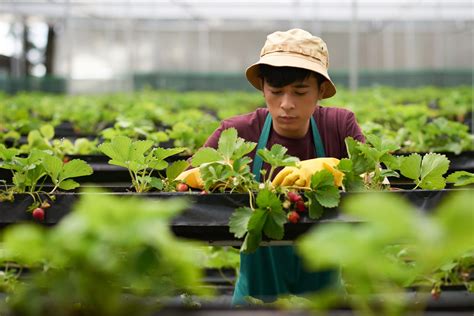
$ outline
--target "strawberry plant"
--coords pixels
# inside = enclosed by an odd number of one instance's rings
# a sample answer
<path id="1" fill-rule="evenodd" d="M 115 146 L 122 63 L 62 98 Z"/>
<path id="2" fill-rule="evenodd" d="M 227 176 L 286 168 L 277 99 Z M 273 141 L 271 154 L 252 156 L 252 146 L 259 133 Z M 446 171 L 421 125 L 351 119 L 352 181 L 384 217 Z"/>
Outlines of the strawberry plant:
<path id="1" fill-rule="evenodd" d="M 124 136 L 116 136 L 110 142 L 102 143 L 98 149 L 110 158 L 109 163 L 115 165 L 123 167 L 129 170 L 133 186 L 136 192 L 146 192 L 153 188 L 160 190 L 174 190 L 175 184 L 175 178 L 184 170 L 188 167 L 187 161 L 177 161 L 170 165 L 165 159 L 171 156 L 182 152 L 185 148 L 173 148 L 167 149 L 158 147 L 153 149 L 153 142 L 149 140 L 143 140 L 133 141 L 129 138 Z M 153 176 L 153 172 L 166 169 L 166 178 Z"/>
<path id="2" fill-rule="evenodd" d="M 19 150 L 12 148 L 7 148 L 2 144 L 0 144 L 0 168 L 11 170 L 13 186 L 6 188 L 1 195 L 2 199 L 11 200 L 14 193 L 27 193 L 31 195 L 34 202 L 27 210 L 32 210 L 43 204 L 41 193 L 45 194 L 51 199 L 57 189 L 71 190 L 80 186 L 73 178 L 84 176 L 92 174 L 92 169 L 85 161 L 78 159 L 74 159 L 65 164 L 60 158 L 53 155 L 48 151 L 44 151 L 36 149 L 32 149 L 27 157 L 19 157 Z M 43 192 L 43 186 L 48 177 L 54 187 L 48 192 Z"/>
<path id="3" fill-rule="evenodd" d="M 346 296 L 341 292 L 333 291 L 332 303 L 347 302 L 356 310 L 366 315 L 404 315 L 407 301 L 404 292 L 407 287 L 415 287 L 420 291 L 440 295 L 439 290 L 443 284 L 463 284 L 472 289 L 472 282 L 468 276 L 474 272 L 472 264 L 474 239 L 472 232 L 472 221 L 465 220 L 472 217 L 471 194 L 467 191 L 455 193 L 447 200 L 440 204 L 435 212 L 429 215 L 422 214 L 404 200 L 378 193 L 355 196 L 344 201 L 341 211 L 357 221 L 362 221 L 358 225 L 335 223 L 320 226 L 303 237 L 297 244 L 300 253 L 310 268 L 314 270 L 333 268 L 342 270 L 343 282 L 350 296 Z M 313 297 L 316 302 L 325 296 Z M 417 299 L 422 301 L 425 296 L 419 295 Z"/>
<path id="4" fill-rule="evenodd" d="M 213 191 L 217 190 L 223 192 L 226 190 L 240 192 L 248 192 L 256 188 L 257 184 L 251 171 L 249 165 L 252 160 L 247 155 L 255 148 L 256 144 L 252 142 L 248 142 L 237 136 L 237 129 L 231 128 L 222 132 L 218 142 L 218 149 L 207 147 L 202 148 L 192 156 L 192 167 L 199 167 L 206 191 Z"/>
<path id="5" fill-rule="evenodd" d="M 3 310 L 9 310 L 8 314 L 29 315 L 147 315 L 158 310 L 167 297 L 186 293 L 198 295 L 213 293 L 203 285 L 201 261 L 195 258 L 202 258 L 201 251 L 194 244 L 176 239 L 169 227 L 171 219 L 185 209 L 186 204 L 183 200 L 169 199 L 161 201 L 134 197 L 116 197 L 96 192 L 87 192 L 81 198 L 72 211 L 55 226 L 48 229 L 30 224 L 22 224 L 9 227 L 2 236 L 2 263 L 16 267 L 16 282 L 3 278 L 2 287 L 7 290 L 7 299 L 2 301 Z"/>

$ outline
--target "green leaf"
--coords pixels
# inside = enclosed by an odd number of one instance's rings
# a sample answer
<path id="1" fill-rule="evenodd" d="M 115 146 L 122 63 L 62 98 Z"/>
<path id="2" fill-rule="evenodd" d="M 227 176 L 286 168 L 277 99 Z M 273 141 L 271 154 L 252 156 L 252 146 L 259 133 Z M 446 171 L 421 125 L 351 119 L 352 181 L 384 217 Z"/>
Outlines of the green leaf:
<path id="1" fill-rule="evenodd" d="M 406 177 L 414 180 L 419 178 L 421 174 L 421 162 L 422 158 L 419 154 L 415 153 L 407 157 L 401 157 L 400 170 L 401 174 Z"/>
<path id="2" fill-rule="evenodd" d="M 41 133 L 46 139 L 51 140 L 54 136 L 55 133 L 54 128 L 52 125 L 47 124 L 40 127 L 40 131 Z"/>
<path id="3" fill-rule="evenodd" d="M 266 148 L 258 150 L 257 154 L 262 157 L 263 161 L 269 164 L 273 167 L 290 166 L 295 166 L 299 159 L 288 155 L 286 155 L 287 149 L 283 146 L 279 144 L 274 144 L 270 150 Z"/>
<path id="4" fill-rule="evenodd" d="M 472 184 L 474 183 L 474 174 L 466 171 L 458 171 L 449 175 L 446 179 L 447 182 L 454 183 L 454 186 L 462 186 Z"/>
<path id="5" fill-rule="evenodd" d="M 444 155 L 433 153 L 428 154 L 424 155 L 421 165 L 421 178 L 430 177 L 438 177 L 443 175 L 447 172 L 450 163 L 446 156 Z"/>
<path id="6" fill-rule="evenodd" d="M 235 146 L 237 142 L 237 130 L 234 128 L 230 128 L 225 130 L 221 133 L 218 143 L 218 151 L 226 161 L 229 161 L 233 155 Z"/>
<path id="7" fill-rule="evenodd" d="M 287 220 L 285 212 L 281 209 L 279 210 L 272 210 L 268 212 L 267 218 L 263 227 L 263 230 L 266 236 L 273 239 L 280 240 L 284 237 L 284 225 Z"/>
<path id="8" fill-rule="evenodd" d="M 311 189 L 316 190 L 321 187 L 326 186 L 335 186 L 334 183 L 334 178 L 333 174 L 329 171 L 324 169 L 322 170 L 317 172 L 312 175 L 311 180 Z"/>
<path id="9" fill-rule="evenodd" d="M 166 169 L 166 177 L 167 177 L 169 181 L 171 181 L 175 180 L 177 176 L 183 172 L 189 165 L 190 164 L 186 161 L 182 160 L 177 160 L 179 161 L 176 161 L 172 164 Z"/>
<path id="10" fill-rule="evenodd" d="M 312 219 L 318 219 L 323 215 L 324 209 L 318 201 L 317 197 L 315 192 L 309 191 L 305 193 L 306 198 L 307 196 L 308 201 L 309 217 Z"/>
<path id="11" fill-rule="evenodd" d="M 242 238 L 247 232 L 247 229 L 249 220 L 253 213 L 252 209 L 251 209 L 247 207 L 240 207 L 242 208 L 237 208 L 232 214 L 229 220 L 229 231 L 234 234 L 234 236 L 238 238 Z"/>
<path id="12" fill-rule="evenodd" d="M 262 238 L 262 234 L 261 231 L 249 231 L 245 238 L 241 248 L 241 252 L 248 253 L 246 254 L 255 252 L 258 247 L 260 243 Z"/>
<path id="13" fill-rule="evenodd" d="M 282 204 L 280 200 L 276 194 L 267 189 L 262 189 L 258 194 L 256 200 L 257 204 L 260 209 L 268 209 L 272 211 L 278 211 L 282 210 Z"/>
<path id="14" fill-rule="evenodd" d="M 118 164 L 119 163 L 123 164 L 128 165 L 129 157 L 132 141 L 131 139 L 125 136 L 116 136 L 108 143 L 104 143 L 98 146 L 99 150 L 109 157 Z"/>
<path id="15" fill-rule="evenodd" d="M 63 179 L 83 176 L 90 175 L 94 172 L 90 165 L 88 165 L 85 161 L 78 159 L 73 159 L 67 163 L 62 165 L 62 168 L 59 179 L 61 182 Z"/>
<path id="16" fill-rule="evenodd" d="M 150 186 L 159 190 L 162 190 L 163 188 L 163 181 L 160 179 L 155 177 L 151 177 L 149 182 Z"/>
<path id="17" fill-rule="evenodd" d="M 203 147 L 196 152 L 192 158 L 192 163 L 190 164 L 194 167 L 198 167 L 205 163 L 209 163 L 223 160 L 223 158 L 216 149 L 209 147 Z"/>
<path id="18" fill-rule="evenodd" d="M 326 186 L 319 188 L 316 192 L 316 196 L 317 200 L 323 207 L 330 208 L 336 207 L 339 205 L 340 197 L 340 192 L 337 187 L 333 186 Z"/>
<path id="19" fill-rule="evenodd" d="M 339 189 L 335 186 L 334 181 L 334 177 L 332 173 L 327 170 L 322 170 L 317 172 L 312 176 L 311 181 L 311 188 L 315 193 L 316 200 L 324 207 L 330 208 L 338 206 L 340 198 L 340 194 Z M 320 210 L 315 210 L 316 214 Z"/>
<path id="20" fill-rule="evenodd" d="M 249 232 L 252 231 L 257 232 L 255 231 L 260 231 L 262 230 L 268 215 L 268 211 L 260 209 L 257 209 L 253 211 L 251 216 L 248 222 L 248 227 L 247 227 Z"/>
<path id="21" fill-rule="evenodd" d="M 155 149 L 154 154 L 155 158 L 159 160 L 162 160 L 174 155 L 175 155 L 184 151 L 187 149 L 183 147 L 171 148 L 163 148 L 159 147 Z"/>
<path id="22" fill-rule="evenodd" d="M 143 161 L 145 153 L 146 152 L 153 146 L 153 142 L 150 140 L 140 140 L 132 142 L 130 149 L 130 152 L 127 158 L 127 160 L 134 161 Z"/>
<path id="23" fill-rule="evenodd" d="M 59 187 L 60 189 L 67 190 L 71 190 L 76 188 L 80 186 L 80 184 L 75 181 L 71 179 L 68 179 L 61 182 L 60 181 Z"/>
<path id="24" fill-rule="evenodd" d="M 63 162 L 58 158 L 56 156 L 52 156 L 48 155 L 45 154 L 43 158 L 43 165 L 47 173 L 51 178 L 54 184 L 56 184 L 59 180 L 59 175 L 61 171 L 63 166 Z"/>
<path id="25" fill-rule="evenodd" d="M 256 146 L 256 143 L 252 142 L 245 141 L 244 139 L 239 137 L 235 145 L 233 155 L 232 153 L 231 159 L 234 160 L 238 159 L 246 155 L 252 151 Z"/>

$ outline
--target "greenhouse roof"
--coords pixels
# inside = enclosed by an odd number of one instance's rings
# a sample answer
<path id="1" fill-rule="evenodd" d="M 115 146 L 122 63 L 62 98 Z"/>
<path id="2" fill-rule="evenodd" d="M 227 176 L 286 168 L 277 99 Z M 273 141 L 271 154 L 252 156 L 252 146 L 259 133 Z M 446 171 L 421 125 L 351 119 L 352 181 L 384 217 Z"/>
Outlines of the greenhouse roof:
<path id="1" fill-rule="evenodd" d="M 15 16 L 37 16 L 50 18 L 118 19 L 171 20 L 202 21 L 255 21 L 256 23 L 264 21 L 347 21 L 355 17 L 359 20 L 376 21 L 472 21 L 474 17 L 474 10 L 472 0 L 351 0 L 245 0 L 241 1 L 193 0 L 35 0 L 1 0 L 0 5 L 0 13 Z"/>

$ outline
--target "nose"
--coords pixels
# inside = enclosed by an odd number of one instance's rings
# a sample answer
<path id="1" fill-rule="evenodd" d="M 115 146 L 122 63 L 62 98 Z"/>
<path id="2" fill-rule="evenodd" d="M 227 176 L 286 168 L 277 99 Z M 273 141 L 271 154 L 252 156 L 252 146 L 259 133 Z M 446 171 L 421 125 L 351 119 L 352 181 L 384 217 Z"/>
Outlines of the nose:
<path id="1" fill-rule="evenodd" d="M 292 98 L 290 94 L 286 93 L 284 93 L 281 100 L 280 106 L 283 110 L 287 111 L 293 109 L 295 106 Z"/>

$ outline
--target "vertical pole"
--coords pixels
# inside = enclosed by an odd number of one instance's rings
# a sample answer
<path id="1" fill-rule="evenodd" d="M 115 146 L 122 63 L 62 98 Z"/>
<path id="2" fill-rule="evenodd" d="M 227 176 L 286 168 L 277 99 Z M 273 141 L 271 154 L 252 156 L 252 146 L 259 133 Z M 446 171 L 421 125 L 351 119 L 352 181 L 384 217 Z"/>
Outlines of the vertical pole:
<path id="1" fill-rule="evenodd" d="M 355 92 L 358 87 L 358 51 L 359 47 L 358 22 L 357 10 L 358 8 L 357 0 L 353 0 L 351 10 L 351 26 L 349 42 L 349 86 L 351 91 Z"/>

